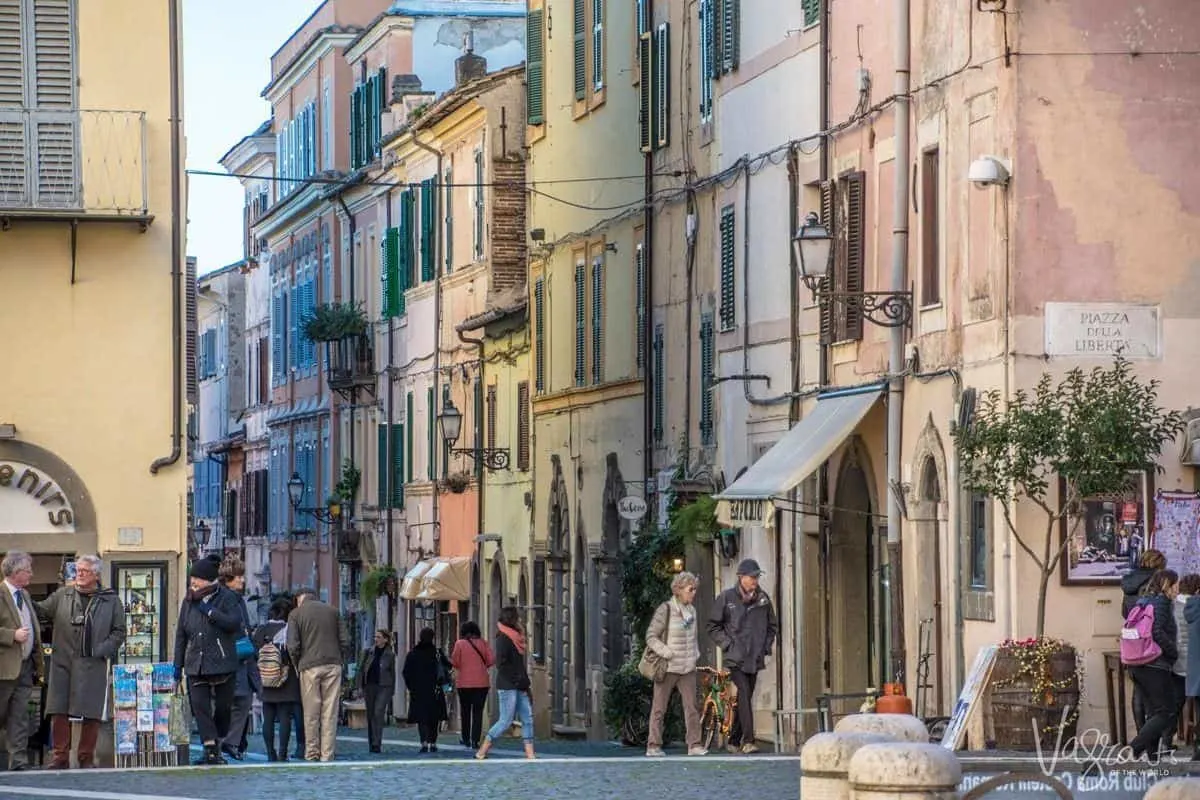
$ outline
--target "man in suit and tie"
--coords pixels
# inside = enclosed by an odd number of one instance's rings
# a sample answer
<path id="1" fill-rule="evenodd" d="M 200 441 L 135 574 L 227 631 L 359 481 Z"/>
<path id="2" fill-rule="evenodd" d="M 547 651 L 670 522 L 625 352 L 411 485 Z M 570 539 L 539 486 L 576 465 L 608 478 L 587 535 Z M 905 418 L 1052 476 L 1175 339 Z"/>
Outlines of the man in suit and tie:
<path id="1" fill-rule="evenodd" d="M 4 591 L 0 593 L 0 725 L 5 727 L 10 771 L 21 771 L 29 768 L 27 751 L 30 723 L 28 705 L 32 690 L 39 676 L 43 674 L 40 625 L 33 601 L 26 589 L 32 577 L 33 558 L 25 552 L 9 551 L 0 562 Z"/>

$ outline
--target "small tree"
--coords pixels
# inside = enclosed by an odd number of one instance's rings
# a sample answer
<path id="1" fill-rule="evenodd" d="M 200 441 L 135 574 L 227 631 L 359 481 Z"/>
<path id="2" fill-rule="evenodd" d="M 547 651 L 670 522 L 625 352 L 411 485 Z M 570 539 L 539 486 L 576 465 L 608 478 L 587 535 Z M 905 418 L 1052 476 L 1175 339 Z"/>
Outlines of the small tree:
<path id="1" fill-rule="evenodd" d="M 961 485 L 970 491 L 983 493 L 1002 502 L 1004 521 L 1019 545 L 1041 569 L 1037 613 L 1037 638 L 1044 637 L 1048 584 L 1081 520 L 1080 501 L 1088 496 L 1125 492 L 1130 472 L 1154 468 L 1163 444 L 1175 438 L 1185 426 L 1179 413 L 1158 406 L 1158 380 L 1143 382 L 1136 376 L 1130 362 L 1119 355 L 1109 368 L 1095 368 L 1089 373 L 1073 368 L 1057 385 L 1045 374 L 1031 394 L 1018 390 L 1006 405 L 996 389 L 982 395 L 973 423 L 953 432 L 960 457 Z M 1017 529 L 1011 504 L 1022 497 L 1045 513 L 1044 544 L 1039 555 L 1035 540 Z M 1055 529 L 1069 515 L 1073 524 L 1058 547 L 1053 546 Z M 1056 476 L 1063 479 L 1067 489 L 1051 501 L 1051 481 Z"/>

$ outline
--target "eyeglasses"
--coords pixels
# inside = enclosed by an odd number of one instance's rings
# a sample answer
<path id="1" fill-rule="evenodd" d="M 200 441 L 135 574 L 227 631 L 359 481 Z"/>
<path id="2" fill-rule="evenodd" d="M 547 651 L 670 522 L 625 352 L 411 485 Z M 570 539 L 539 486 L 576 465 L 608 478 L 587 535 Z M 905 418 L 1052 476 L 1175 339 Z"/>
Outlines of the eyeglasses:
<path id="1" fill-rule="evenodd" d="M 76 571 L 77 574 L 97 574 L 97 571 L 89 568 L 77 568 Z"/>

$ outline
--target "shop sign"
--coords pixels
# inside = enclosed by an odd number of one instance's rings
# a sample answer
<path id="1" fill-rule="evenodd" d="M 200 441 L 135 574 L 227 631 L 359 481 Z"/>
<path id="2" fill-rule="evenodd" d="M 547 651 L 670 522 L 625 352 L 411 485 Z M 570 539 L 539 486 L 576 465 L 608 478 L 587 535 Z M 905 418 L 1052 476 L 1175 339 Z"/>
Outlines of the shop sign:
<path id="1" fill-rule="evenodd" d="M 75 533 L 74 513 L 64 493 L 54 480 L 37 468 L 18 462 L 0 461 L 0 534 Z"/>
<path id="2" fill-rule="evenodd" d="M 753 525 L 761 525 L 764 518 L 764 506 L 767 500 L 763 499 L 735 499 L 727 501 L 729 506 L 729 522 L 737 526 L 737 523 L 745 523 Z"/>
<path id="3" fill-rule="evenodd" d="M 617 504 L 617 510 L 619 515 L 624 519 L 628 521 L 635 521 L 639 520 L 646 514 L 647 508 L 647 504 L 645 500 L 639 497 L 633 496 L 627 496 L 620 499 Z"/>

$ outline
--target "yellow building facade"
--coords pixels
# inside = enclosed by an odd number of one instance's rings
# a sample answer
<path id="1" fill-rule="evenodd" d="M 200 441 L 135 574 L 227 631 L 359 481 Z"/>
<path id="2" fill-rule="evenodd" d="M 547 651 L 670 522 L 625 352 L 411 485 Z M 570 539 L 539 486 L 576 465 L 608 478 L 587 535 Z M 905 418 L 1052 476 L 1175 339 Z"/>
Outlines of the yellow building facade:
<path id="1" fill-rule="evenodd" d="M 186 468 L 184 423 L 188 384 L 187 319 L 194 316 L 194 271 L 184 258 L 185 203 L 179 2 L 154 4 L 120 0 L 101 4 L 56 0 L 20 0 L 0 6 L 0 182 L 0 294 L 8 345 L 0 353 L 0 550 L 27 550 L 35 555 L 34 593 L 41 596 L 57 585 L 64 560 L 78 553 L 98 553 L 106 560 L 103 581 L 147 587 L 158 610 L 177 606 L 182 553 L 186 552 Z M 166 655 L 166 618 L 161 613 L 143 645 L 149 658 Z M 135 564 L 149 571 L 134 579 Z"/>

